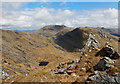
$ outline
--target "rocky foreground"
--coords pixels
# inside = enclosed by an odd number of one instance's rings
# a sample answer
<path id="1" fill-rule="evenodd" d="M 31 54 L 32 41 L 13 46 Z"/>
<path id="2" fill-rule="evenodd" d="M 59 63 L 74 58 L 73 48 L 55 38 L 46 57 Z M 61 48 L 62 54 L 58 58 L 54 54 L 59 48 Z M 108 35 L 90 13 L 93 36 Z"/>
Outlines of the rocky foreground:
<path id="1" fill-rule="evenodd" d="M 111 35 L 110 34 L 103 31 L 87 27 L 82 27 L 74 29 L 67 27 L 63 25 L 48 25 L 32 33 L 16 31 L 2 30 L 2 74 L 1 78 L 3 79 L 3 82 L 75 82 L 73 83 L 80 82 L 84 82 L 88 83 L 93 82 L 120 83 L 120 61 L 119 46 L 118 48 L 119 41 L 118 37 Z"/>
<path id="2" fill-rule="evenodd" d="M 112 82 L 116 83 L 120 83 L 120 76 L 119 69 L 117 65 L 116 59 L 119 59 L 120 58 L 120 54 L 113 49 L 111 45 L 107 44 L 109 43 L 107 42 L 105 47 L 104 47 L 98 52 L 97 52 L 96 56 L 101 56 L 104 58 L 101 58 L 99 62 L 94 66 L 90 68 L 87 71 L 86 68 L 81 68 L 87 72 L 91 72 L 94 74 L 89 75 L 89 76 L 86 81 L 86 83 L 93 82 L 93 81 L 96 82 L 103 82 L 112 83 Z M 94 35 L 90 34 L 89 33 L 89 37 L 87 41 L 85 46 L 81 49 L 81 55 L 79 59 L 74 60 L 70 62 L 64 63 L 60 63 L 57 68 L 58 69 L 53 71 L 56 71 L 53 73 L 58 74 L 66 74 L 70 75 L 72 74 L 76 74 L 76 70 L 80 70 L 79 65 L 80 67 L 80 61 L 81 61 L 83 56 L 85 55 L 86 51 L 91 52 L 93 51 L 91 50 L 96 50 L 101 46 L 99 42 L 94 38 L 95 34 Z M 117 71 L 112 71 L 111 69 L 115 70 Z"/>

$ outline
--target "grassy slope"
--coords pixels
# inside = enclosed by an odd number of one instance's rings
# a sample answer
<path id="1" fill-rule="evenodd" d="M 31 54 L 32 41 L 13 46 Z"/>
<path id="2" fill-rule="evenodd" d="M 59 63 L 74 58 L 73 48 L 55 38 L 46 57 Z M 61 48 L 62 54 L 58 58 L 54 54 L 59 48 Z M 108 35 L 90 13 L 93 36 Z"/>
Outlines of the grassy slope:
<path id="1" fill-rule="evenodd" d="M 52 68 L 52 70 L 56 66 L 61 62 L 67 61 L 78 58 L 79 57 L 77 53 L 73 53 L 65 52 L 54 47 L 55 44 L 53 44 L 46 39 L 46 37 L 38 36 L 39 37 L 34 37 L 34 35 L 32 35 L 26 32 L 17 32 L 17 34 L 13 31 L 7 31 L 3 30 L 2 32 L 3 42 L 2 40 L 3 46 L 2 54 L 3 64 L 3 68 L 5 68 L 6 72 L 8 68 L 8 74 L 9 72 L 10 71 L 21 74 L 21 76 L 24 76 L 28 71 L 29 73 L 30 74 L 35 73 L 39 71 L 41 72 L 44 67 L 39 67 L 39 62 L 44 61 L 48 61 L 49 63 L 46 68 L 48 70 Z M 4 60 L 7 61 L 7 64 L 4 64 Z M 29 64 L 31 67 L 26 66 Z M 18 39 L 16 41 L 16 38 L 20 38 Z M 9 58 L 9 54 L 10 56 L 12 58 Z M 34 40 L 35 42 L 35 43 L 33 42 Z M 21 46 L 21 47 L 19 46 L 20 44 Z M 14 54 L 17 53 L 17 55 Z M 40 47 L 37 47 L 38 46 Z M 24 54 L 25 53 L 27 54 Z"/>

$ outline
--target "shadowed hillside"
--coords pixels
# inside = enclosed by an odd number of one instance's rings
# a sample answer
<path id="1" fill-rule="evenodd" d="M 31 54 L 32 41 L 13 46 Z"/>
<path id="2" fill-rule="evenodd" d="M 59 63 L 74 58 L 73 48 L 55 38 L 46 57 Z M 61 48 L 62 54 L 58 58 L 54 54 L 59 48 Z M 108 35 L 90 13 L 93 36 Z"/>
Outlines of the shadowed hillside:
<path id="1" fill-rule="evenodd" d="M 72 31 L 68 32 L 61 36 L 60 34 L 58 37 L 57 37 L 55 42 L 60 46 L 67 50 L 67 51 L 71 51 L 71 52 L 76 50 L 77 49 L 82 49 L 84 46 L 88 38 L 88 34 L 89 36 L 88 32 L 85 31 L 78 28 L 77 28 Z"/>

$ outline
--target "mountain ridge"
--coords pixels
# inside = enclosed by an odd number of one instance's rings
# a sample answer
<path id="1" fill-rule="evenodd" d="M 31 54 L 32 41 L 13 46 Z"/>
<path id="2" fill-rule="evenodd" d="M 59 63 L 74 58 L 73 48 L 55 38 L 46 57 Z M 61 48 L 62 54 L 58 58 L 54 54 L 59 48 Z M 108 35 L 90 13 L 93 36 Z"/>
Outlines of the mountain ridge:
<path id="1" fill-rule="evenodd" d="M 101 45 L 99 49 L 93 49 L 93 47 L 90 47 L 89 50 L 86 50 L 83 55 L 79 66 L 80 70 L 85 66 L 88 71 L 92 66 L 95 66 L 99 61 L 102 57 L 95 57 L 95 54 L 99 51 L 105 46 L 107 42 L 116 50 L 114 51 L 118 51 L 118 37 L 111 35 L 108 33 L 95 29 L 88 27 L 79 27 L 75 29 L 70 28 L 63 25 L 57 25 L 57 27 L 54 25 L 50 25 L 46 26 L 42 29 L 40 29 L 32 33 L 18 31 L 2 30 L 2 63 L 4 79 L 2 80 L 5 82 L 15 81 L 16 82 L 42 82 L 40 81 L 51 82 L 58 82 L 63 81 L 61 82 L 68 81 L 76 81 L 77 79 L 78 78 L 82 76 L 83 80 L 80 79 L 81 82 L 84 82 L 86 79 L 86 75 L 87 77 L 92 73 L 88 73 L 83 70 L 84 71 L 79 72 L 79 68 L 78 70 L 74 69 L 76 70 L 76 75 L 82 75 L 78 77 L 76 77 L 67 75 L 68 79 L 65 74 L 54 74 L 53 71 L 57 66 L 60 63 L 68 62 L 68 63 L 74 59 L 79 59 L 82 54 L 81 52 L 87 42 L 94 42 L 96 41 L 91 41 L 91 37 L 89 41 L 88 39 L 91 33 L 94 38 L 94 39 L 98 41 Z M 39 66 L 41 62 L 47 62 L 49 63 L 45 66 Z M 89 68 L 89 64 L 87 65 L 84 64 L 89 62 L 88 61 L 92 62 L 95 64 L 90 64 L 91 67 L 90 66 Z M 96 60 L 93 59 L 97 58 L 96 59 Z M 4 74 L 7 73 L 7 75 Z M 54 29 L 57 28 L 59 29 Z"/>

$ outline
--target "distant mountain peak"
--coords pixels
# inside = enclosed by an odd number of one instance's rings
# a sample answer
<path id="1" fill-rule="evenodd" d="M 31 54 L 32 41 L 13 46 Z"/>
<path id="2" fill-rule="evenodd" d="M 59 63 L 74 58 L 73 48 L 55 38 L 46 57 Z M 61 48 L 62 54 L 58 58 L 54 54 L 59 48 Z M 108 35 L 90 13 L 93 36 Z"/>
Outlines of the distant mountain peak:
<path id="1" fill-rule="evenodd" d="M 38 30 L 37 30 L 34 32 L 33 33 L 37 35 L 42 35 L 47 37 L 52 36 L 53 36 L 59 32 L 62 31 L 71 30 L 73 28 L 70 28 L 64 25 L 47 25 L 42 28 Z"/>

